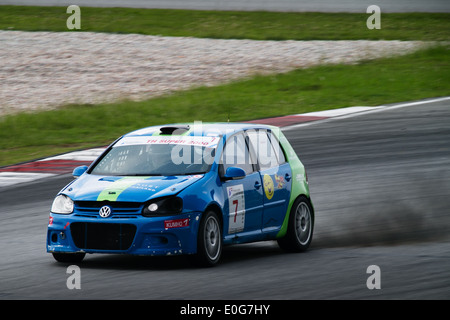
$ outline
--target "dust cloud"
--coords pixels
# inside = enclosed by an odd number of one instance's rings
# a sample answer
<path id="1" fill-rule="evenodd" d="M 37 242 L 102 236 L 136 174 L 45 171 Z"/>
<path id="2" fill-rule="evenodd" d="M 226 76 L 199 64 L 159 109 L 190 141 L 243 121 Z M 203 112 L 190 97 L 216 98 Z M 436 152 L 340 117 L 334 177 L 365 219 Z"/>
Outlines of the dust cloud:
<path id="1" fill-rule="evenodd" d="M 315 198 L 316 208 L 316 219 L 314 247 L 366 246 L 391 245 L 442 240 L 450 237 L 450 185 L 449 172 L 429 175 L 417 174 L 401 178 L 401 182 L 390 185 L 388 181 L 384 186 L 377 185 L 372 188 L 368 185 L 358 190 L 354 190 L 352 195 L 347 194 L 345 200 L 334 200 L 334 206 L 329 204 L 331 199 Z"/>

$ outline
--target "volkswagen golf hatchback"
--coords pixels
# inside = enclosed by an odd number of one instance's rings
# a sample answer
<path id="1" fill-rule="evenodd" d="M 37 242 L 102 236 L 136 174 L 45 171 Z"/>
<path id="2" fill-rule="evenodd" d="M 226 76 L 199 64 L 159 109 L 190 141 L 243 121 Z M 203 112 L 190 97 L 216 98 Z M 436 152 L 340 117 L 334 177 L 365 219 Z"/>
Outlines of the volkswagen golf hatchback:
<path id="1" fill-rule="evenodd" d="M 305 169 L 292 147 L 279 128 L 267 125 L 226 123 L 192 123 L 149 127 L 126 134 L 111 144 L 98 159 L 90 165 L 76 168 L 73 174 L 76 179 L 60 191 L 52 204 L 48 226 L 47 249 L 59 262 L 80 262 L 87 253 L 119 253 L 137 255 L 175 255 L 186 254 L 195 262 L 204 266 L 212 266 L 218 263 L 225 245 L 276 239 L 283 249 L 300 252 L 306 250 L 312 241 L 314 222 L 314 214 Z"/>

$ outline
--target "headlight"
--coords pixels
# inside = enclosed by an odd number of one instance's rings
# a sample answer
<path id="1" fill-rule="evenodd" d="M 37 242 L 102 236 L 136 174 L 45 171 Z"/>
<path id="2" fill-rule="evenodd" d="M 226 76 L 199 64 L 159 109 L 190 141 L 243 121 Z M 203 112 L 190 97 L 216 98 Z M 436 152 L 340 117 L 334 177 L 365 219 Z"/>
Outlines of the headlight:
<path id="1" fill-rule="evenodd" d="M 69 214 L 73 212 L 74 204 L 72 200 L 68 197 L 64 195 L 58 195 L 54 200 L 51 208 L 51 212 L 59 214 Z"/>
<path id="2" fill-rule="evenodd" d="M 183 207 L 183 203 L 182 199 L 178 197 L 172 196 L 173 197 L 168 197 L 156 199 L 152 200 L 145 204 L 142 214 L 147 217 L 152 216 L 169 215 L 178 214 L 182 212 Z"/>

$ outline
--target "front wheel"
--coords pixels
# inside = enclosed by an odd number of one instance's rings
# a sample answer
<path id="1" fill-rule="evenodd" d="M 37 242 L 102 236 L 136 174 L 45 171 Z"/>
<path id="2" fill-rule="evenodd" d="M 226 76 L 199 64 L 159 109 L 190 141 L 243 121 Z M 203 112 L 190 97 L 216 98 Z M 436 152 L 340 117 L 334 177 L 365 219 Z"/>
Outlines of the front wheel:
<path id="1" fill-rule="evenodd" d="M 207 267 L 213 266 L 219 262 L 221 256 L 222 250 L 222 235 L 221 224 L 219 219 L 217 215 L 214 211 L 207 211 L 204 215 L 200 224 L 198 233 L 197 246 L 197 255 L 191 256 L 192 262 L 197 265 Z"/>
<path id="2" fill-rule="evenodd" d="M 313 210 L 308 198 L 301 196 L 296 199 L 293 205 L 290 213 L 287 234 L 282 238 L 277 240 L 280 247 L 285 250 L 292 252 L 303 252 L 307 250 L 311 243 L 313 234 L 314 222 Z"/>

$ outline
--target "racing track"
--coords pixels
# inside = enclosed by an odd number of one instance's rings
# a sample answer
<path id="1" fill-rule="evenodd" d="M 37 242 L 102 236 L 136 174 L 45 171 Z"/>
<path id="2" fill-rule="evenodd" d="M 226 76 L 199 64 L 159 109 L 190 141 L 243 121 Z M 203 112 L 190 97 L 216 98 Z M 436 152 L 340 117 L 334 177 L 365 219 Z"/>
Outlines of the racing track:
<path id="1" fill-rule="evenodd" d="M 119 255 L 88 255 L 81 265 L 81 290 L 70 290 L 66 288 L 67 265 L 57 263 L 45 251 L 45 238 L 49 208 L 55 193 L 72 178 L 65 175 L 28 184 L 0 189 L 0 299 L 250 299 L 450 299 L 450 293 L 450 196 L 450 99 L 398 108 L 389 108 L 379 112 L 366 113 L 301 125 L 285 131 L 308 170 L 309 181 L 317 215 L 315 239 L 310 250 L 302 254 L 285 254 L 272 242 L 226 247 L 221 265 L 206 270 L 193 268 L 181 257 L 131 257 Z M 369 290 L 366 286 L 368 265 L 379 265 L 381 272 L 381 289 Z"/>

